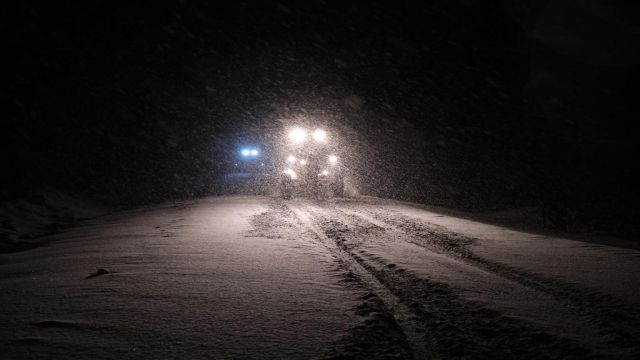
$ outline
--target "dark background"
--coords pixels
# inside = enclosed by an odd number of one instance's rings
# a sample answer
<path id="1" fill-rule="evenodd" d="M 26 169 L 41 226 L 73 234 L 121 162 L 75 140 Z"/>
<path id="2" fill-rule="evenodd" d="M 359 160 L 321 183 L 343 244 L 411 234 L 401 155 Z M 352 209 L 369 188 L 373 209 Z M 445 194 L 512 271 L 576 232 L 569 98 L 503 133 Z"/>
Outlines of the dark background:
<path id="1" fill-rule="evenodd" d="M 302 116 L 317 119 L 349 139 L 349 168 L 361 193 L 476 211 L 535 205 L 543 209 L 548 224 L 565 229 L 576 224 L 624 235 L 638 236 L 638 93 L 640 41 L 639 5 L 631 2 L 597 0 L 573 1 L 444 1 L 347 3 L 343 1 L 267 2 L 66 2 L 9 2 L 4 26 L 7 90 L 2 143 L 2 199 L 17 199 L 33 188 L 53 187 L 115 205 L 125 206 L 225 192 L 218 180 L 244 140 L 267 145 L 284 130 L 286 119 Z"/>

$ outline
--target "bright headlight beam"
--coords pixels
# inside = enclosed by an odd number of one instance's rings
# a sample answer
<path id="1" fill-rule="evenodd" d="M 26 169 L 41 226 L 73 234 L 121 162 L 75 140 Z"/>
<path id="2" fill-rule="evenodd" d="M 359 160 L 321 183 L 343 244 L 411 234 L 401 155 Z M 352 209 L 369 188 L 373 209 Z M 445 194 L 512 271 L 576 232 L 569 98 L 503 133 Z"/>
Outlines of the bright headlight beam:
<path id="1" fill-rule="evenodd" d="M 295 156 L 291 155 L 287 158 L 287 162 L 292 163 L 294 163 L 296 160 Z"/>
<path id="2" fill-rule="evenodd" d="M 241 155 L 243 156 L 247 156 L 251 155 L 251 150 L 247 149 L 242 149 L 241 151 Z"/>
<path id="3" fill-rule="evenodd" d="M 251 155 L 253 156 L 257 156 L 259 152 L 258 151 L 257 149 L 252 149 L 250 152 Z"/>
<path id="4" fill-rule="evenodd" d="M 295 128 L 289 132 L 288 136 L 291 142 L 296 143 L 301 143 L 305 141 L 307 136 L 307 135 L 306 131 L 300 128 Z"/>
<path id="5" fill-rule="evenodd" d="M 322 142 L 326 141 L 327 135 L 326 131 L 325 131 L 321 129 L 316 129 L 312 134 L 313 139 L 318 142 Z"/>
<path id="6" fill-rule="evenodd" d="M 301 166 L 302 165 L 306 165 L 307 163 L 307 161 L 303 159 L 301 160 L 300 161 Z"/>
<path id="7" fill-rule="evenodd" d="M 330 154 L 329 159 L 330 164 L 336 164 L 338 160 L 337 156 L 333 155 L 331 155 Z"/>

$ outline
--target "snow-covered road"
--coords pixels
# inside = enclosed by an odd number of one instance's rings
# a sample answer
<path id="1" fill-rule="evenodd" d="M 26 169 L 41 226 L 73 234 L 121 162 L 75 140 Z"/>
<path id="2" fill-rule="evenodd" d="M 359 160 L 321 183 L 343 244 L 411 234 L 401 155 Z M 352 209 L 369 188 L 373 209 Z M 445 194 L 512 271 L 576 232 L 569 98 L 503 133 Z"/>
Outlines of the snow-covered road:
<path id="1" fill-rule="evenodd" d="M 300 199 L 286 201 L 265 197 L 220 197 L 153 207 L 115 214 L 57 235 L 48 246 L 0 257 L 0 336 L 1 358 L 200 358 L 205 359 L 414 358 L 638 358 L 640 354 L 640 251 L 524 233 L 443 214 L 425 207 L 374 199 L 315 201 Z M 88 276 L 103 268 L 109 273 Z"/>

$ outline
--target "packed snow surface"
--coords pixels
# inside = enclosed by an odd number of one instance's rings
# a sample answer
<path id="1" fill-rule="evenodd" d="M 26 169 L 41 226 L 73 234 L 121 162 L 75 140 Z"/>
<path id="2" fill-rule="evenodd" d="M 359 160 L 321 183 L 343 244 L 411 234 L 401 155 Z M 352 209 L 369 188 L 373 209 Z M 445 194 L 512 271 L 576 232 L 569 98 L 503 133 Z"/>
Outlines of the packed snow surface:
<path id="1" fill-rule="evenodd" d="M 101 217 L 49 238 L 46 246 L 0 256 L 1 345 L 4 358 L 213 358 L 219 359 L 400 358 L 582 358 L 586 357 L 637 358 L 639 353 L 640 305 L 640 252 L 633 249 L 522 232 L 451 215 L 423 206 L 369 198 L 321 201 L 305 199 L 282 200 L 268 197 L 218 197 L 139 209 Z"/>

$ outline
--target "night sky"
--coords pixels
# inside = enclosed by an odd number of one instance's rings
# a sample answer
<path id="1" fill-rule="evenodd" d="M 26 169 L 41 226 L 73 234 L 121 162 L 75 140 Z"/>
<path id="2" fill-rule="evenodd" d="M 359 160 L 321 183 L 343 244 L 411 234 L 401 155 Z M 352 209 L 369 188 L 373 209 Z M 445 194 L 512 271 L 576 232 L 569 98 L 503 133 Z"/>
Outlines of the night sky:
<path id="1" fill-rule="evenodd" d="M 5 24 L 5 68 L 8 87 L 3 146 L 2 198 L 17 198 L 32 188 L 55 187 L 100 201 L 125 206 L 226 192 L 219 180 L 243 143 L 254 143 L 268 150 L 294 118 L 312 119 L 348 138 L 349 172 L 361 193 L 476 211 L 531 205 L 546 208 L 556 226 L 577 222 L 619 233 L 637 235 L 639 189 L 638 98 L 640 40 L 639 5 L 613 1 L 462 1 L 349 3 L 340 1 L 272 2 L 14 2 L 5 9 L 12 19 Z"/>

